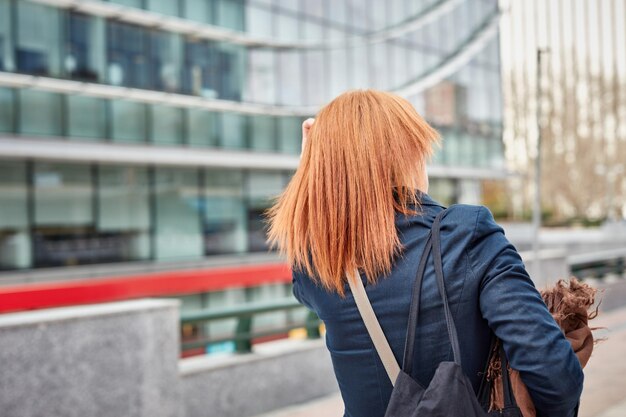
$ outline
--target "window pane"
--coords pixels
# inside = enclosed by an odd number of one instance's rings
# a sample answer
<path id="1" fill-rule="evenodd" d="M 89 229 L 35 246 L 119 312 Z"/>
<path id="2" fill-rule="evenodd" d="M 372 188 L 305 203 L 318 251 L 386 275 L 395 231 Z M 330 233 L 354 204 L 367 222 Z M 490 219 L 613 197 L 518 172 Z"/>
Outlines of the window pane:
<path id="1" fill-rule="evenodd" d="M 218 92 L 218 97 L 222 99 L 231 100 L 241 100 L 244 81 L 245 58 L 246 54 L 245 49 L 239 46 L 219 43 L 216 52 L 216 57 L 218 65 L 215 81 L 213 89 Z"/>
<path id="2" fill-rule="evenodd" d="M 147 259 L 150 257 L 150 220 L 149 197 L 149 182 L 146 168 L 136 167 L 102 166 L 98 170 L 98 232 L 101 239 L 116 243 L 117 251 L 110 253 L 111 261 L 127 261 Z"/>
<path id="3" fill-rule="evenodd" d="M 17 35 L 16 54 L 18 71 L 33 74 L 59 76 L 61 67 L 60 56 L 61 58 L 60 48 L 63 43 L 60 38 L 60 17 L 58 9 L 28 2 L 17 2 Z"/>
<path id="4" fill-rule="evenodd" d="M 214 23 L 214 15 L 213 8 L 214 2 L 205 0 L 184 0 L 183 9 L 184 14 L 184 18 L 195 21 L 206 23 Z"/>
<path id="5" fill-rule="evenodd" d="M 4 88 L 0 88 L 0 132 L 13 132 L 14 130 L 13 122 L 14 116 L 14 92 L 12 89 Z"/>
<path id="6" fill-rule="evenodd" d="M 222 130 L 221 141 L 221 145 L 226 148 L 245 148 L 247 143 L 246 137 L 247 133 L 247 117 L 243 114 L 223 112 L 225 113 L 221 113 L 221 126 Z"/>
<path id="7" fill-rule="evenodd" d="M 248 250 L 252 252 L 257 251 L 264 251 L 268 249 L 266 242 L 266 224 L 263 214 L 266 209 L 270 207 L 272 198 L 276 197 L 282 190 L 285 182 L 282 172 L 274 172 L 254 171 L 249 174 L 248 183 L 248 229 L 249 245 Z"/>
<path id="8" fill-rule="evenodd" d="M 302 140 L 301 125 L 303 120 L 297 117 L 280 117 L 279 119 L 278 144 L 278 148 L 281 152 L 299 155 L 301 151 L 301 138 Z"/>
<path id="9" fill-rule="evenodd" d="M 15 71 L 15 65 L 13 59 L 13 41 L 11 13 L 10 11 L 11 5 L 11 0 L 0 0 L 0 71 Z"/>
<path id="10" fill-rule="evenodd" d="M 27 268 L 31 266 L 31 253 L 28 220 L 27 197 L 28 199 L 26 168 L 24 163 L 18 162 L 0 161 L 0 270 L 5 269 Z"/>
<path id="11" fill-rule="evenodd" d="M 145 30 L 140 27 L 124 23 L 109 21 L 107 25 L 108 64 L 107 73 L 108 80 L 110 84 L 142 88 L 149 88 L 149 60 L 146 55 L 147 51 L 147 35 Z"/>
<path id="12" fill-rule="evenodd" d="M 251 124 L 250 128 L 251 138 L 251 143 L 249 148 L 262 151 L 272 151 L 276 150 L 276 141 L 275 118 L 268 116 L 250 116 Z"/>
<path id="13" fill-rule="evenodd" d="M 178 16 L 178 0 L 147 0 L 147 10 L 148 10 L 168 15 Z"/>
<path id="14" fill-rule="evenodd" d="M 238 171 L 214 170 L 207 170 L 204 174 L 204 178 L 206 201 L 206 207 L 204 221 L 204 240 L 205 254 L 241 253 L 246 251 L 247 243 L 247 233 L 246 210 L 243 195 L 243 173 Z"/>
<path id="15" fill-rule="evenodd" d="M 245 7 L 242 0 L 216 0 L 217 4 L 217 25 L 235 30 L 244 31 L 244 13 Z"/>
<path id="16" fill-rule="evenodd" d="M 86 165 L 69 165 L 53 163 L 36 163 L 34 170 L 34 189 L 35 223 L 34 228 L 35 266 L 55 266 L 81 264 L 97 262 L 101 251 L 94 227 L 93 210 L 93 201 L 91 168 Z"/>
<path id="17" fill-rule="evenodd" d="M 199 192 L 198 175 L 197 170 L 172 168 L 157 168 L 155 173 L 156 231 L 155 241 L 156 259 L 165 260 L 192 258 L 201 258 L 203 253 L 202 235 L 200 217 L 201 200 Z"/>
<path id="18" fill-rule="evenodd" d="M 19 91 L 19 103 L 20 109 L 19 113 L 20 119 L 20 133 L 35 135 L 43 135 L 62 136 L 61 95 L 54 93 L 49 93 L 27 89 L 23 89 Z"/>
<path id="19" fill-rule="evenodd" d="M 90 139 L 100 139 L 106 137 L 105 130 L 106 119 L 105 106 L 106 102 L 101 99 L 84 96 L 77 96 L 67 95 L 68 104 L 67 105 L 68 113 L 67 117 L 68 121 L 68 136 L 72 137 Z"/>
<path id="20" fill-rule="evenodd" d="M 168 106 L 158 105 L 152 105 L 152 128 L 153 142 L 167 144 L 178 144 L 182 143 L 182 109 Z"/>
<path id="21" fill-rule="evenodd" d="M 149 66 L 150 76 L 149 87 L 157 90 L 174 92 L 179 91 L 180 83 L 180 68 L 182 57 L 182 51 L 181 38 L 177 35 L 155 31 L 151 31 L 149 45 L 150 45 Z"/>
<path id="22" fill-rule="evenodd" d="M 104 56 L 104 22 L 102 19 L 76 13 L 70 12 L 68 16 L 67 25 L 67 41 L 66 52 L 64 58 L 64 63 L 65 71 L 70 78 L 88 81 L 99 81 L 103 80 Z"/>
<path id="23" fill-rule="evenodd" d="M 119 4 L 132 7 L 141 8 L 143 0 L 109 0 L 110 2 Z"/>
<path id="24" fill-rule="evenodd" d="M 198 109 L 188 109 L 186 113 L 187 120 L 188 138 L 189 144 L 193 146 L 208 147 L 212 147 L 217 146 L 218 140 L 218 122 L 216 113 Z"/>
<path id="25" fill-rule="evenodd" d="M 114 141 L 125 142 L 144 142 L 146 137 L 146 108 L 144 104 L 122 100 L 111 100 L 112 127 L 112 136 Z"/>

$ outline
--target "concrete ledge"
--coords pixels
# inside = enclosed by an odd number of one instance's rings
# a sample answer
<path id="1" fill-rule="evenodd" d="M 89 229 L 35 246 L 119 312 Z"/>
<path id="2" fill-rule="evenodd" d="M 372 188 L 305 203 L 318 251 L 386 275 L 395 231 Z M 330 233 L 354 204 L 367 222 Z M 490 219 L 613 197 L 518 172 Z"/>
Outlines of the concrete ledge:
<path id="1" fill-rule="evenodd" d="M 323 340 L 285 340 L 258 345 L 252 354 L 193 358 L 181 360 L 180 365 L 183 399 L 184 417 L 206 417 L 210 416 L 231 417 L 245 417 L 308 401 L 339 391 L 332 368 L 331 361 Z"/>
<path id="2" fill-rule="evenodd" d="M 135 301 L 7 314 L 0 317 L 0 416 L 5 417 L 178 417 L 180 413 L 180 397 L 177 365 L 179 352 L 178 323 L 178 302 L 171 300 L 140 300 Z"/>

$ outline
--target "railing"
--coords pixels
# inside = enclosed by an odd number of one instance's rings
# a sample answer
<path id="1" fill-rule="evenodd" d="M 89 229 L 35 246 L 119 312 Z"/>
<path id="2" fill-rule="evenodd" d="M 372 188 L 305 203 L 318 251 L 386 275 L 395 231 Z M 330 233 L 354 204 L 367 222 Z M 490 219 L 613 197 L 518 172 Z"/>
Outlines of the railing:
<path id="1" fill-rule="evenodd" d="M 626 248 L 620 248 L 567 256 L 567 260 L 572 274 L 578 278 L 594 277 L 601 278 L 608 274 L 614 274 L 621 275 L 626 272 Z"/>
<path id="2" fill-rule="evenodd" d="M 181 327 L 187 324 L 197 324 L 229 319 L 237 319 L 237 324 L 234 332 L 229 335 L 214 337 L 203 337 L 188 341 L 183 341 L 182 346 L 183 352 L 213 344 L 224 342 L 234 342 L 236 352 L 241 353 L 251 352 L 252 340 L 260 338 L 283 335 L 291 330 L 302 328 L 306 329 L 307 337 L 312 339 L 320 337 L 320 326 L 321 322 L 315 313 L 309 311 L 304 322 L 290 322 L 285 326 L 279 326 L 255 330 L 253 325 L 254 317 L 266 313 L 288 311 L 303 308 L 294 298 L 286 298 L 265 302 L 251 303 L 238 306 L 181 313 Z"/>

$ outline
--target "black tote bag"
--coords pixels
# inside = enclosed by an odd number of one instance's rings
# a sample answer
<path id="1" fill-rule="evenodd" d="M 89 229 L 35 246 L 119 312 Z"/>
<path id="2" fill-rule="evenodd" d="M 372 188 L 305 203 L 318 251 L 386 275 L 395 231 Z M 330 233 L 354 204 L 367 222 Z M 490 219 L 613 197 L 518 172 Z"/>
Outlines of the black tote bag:
<path id="1" fill-rule="evenodd" d="M 384 417 L 487 417 L 496 415 L 517 416 L 513 414 L 500 414 L 488 413 L 477 397 L 469 380 L 462 370 L 459 341 L 455 325 L 448 302 L 445 288 L 440 240 L 440 222 L 446 211 L 445 209 L 436 216 L 418 267 L 417 277 L 413 286 L 402 368 L 400 369 L 371 307 L 359 275 L 355 273 L 354 280 L 348 279 L 357 306 L 376 349 L 394 386 L 386 412 Z M 443 302 L 447 331 L 452 348 L 454 360 L 440 363 L 428 387 L 423 387 L 411 377 L 416 327 L 417 326 L 422 282 L 430 252 L 432 251 L 438 289 Z"/>

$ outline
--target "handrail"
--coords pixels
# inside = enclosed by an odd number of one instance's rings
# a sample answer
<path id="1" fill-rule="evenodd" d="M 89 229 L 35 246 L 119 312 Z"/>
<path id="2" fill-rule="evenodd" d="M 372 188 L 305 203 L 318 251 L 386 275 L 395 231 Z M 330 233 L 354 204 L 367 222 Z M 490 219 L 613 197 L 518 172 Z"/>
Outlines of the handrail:
<path id="1" fill-rule="evenodd" d="M 254 317 L 260 314 L 284 311 L 289 311 L 304 307 L 291 297 L 259 302 L 227 307 L 186 312 L 181 314 L 181 326 L 187 324 L 194 324 L 234 318 L 238 320 L 235 331 L 232 335 L 225 336 L 204 338 L 183 342 L 182 351 L 205 346 L 209 344 L 230 341 L 234 342 L 236 353 L 246 353 L 251 351 L 253 339 L 263 337 L 279 335 L 291 330 L 304 327 L 307 333 L 307 338 L 320 338 L 319 326 L 321 322 L 315 313 L 310 310 L 305 321 L 284 326 L 254 330 L 252 325 Z"/>

